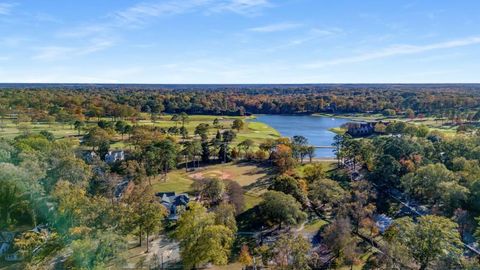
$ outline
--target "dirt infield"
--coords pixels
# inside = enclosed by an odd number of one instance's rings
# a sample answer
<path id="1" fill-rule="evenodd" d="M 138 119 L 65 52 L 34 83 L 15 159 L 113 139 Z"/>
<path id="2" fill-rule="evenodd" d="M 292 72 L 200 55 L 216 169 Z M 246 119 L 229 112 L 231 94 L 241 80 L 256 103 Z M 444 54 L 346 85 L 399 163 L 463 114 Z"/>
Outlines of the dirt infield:
<path id="1" fill-rule="evenodd" d="M 210 166 L 188 174 L 188 177 L 193 180 L 197 180 L 207 178 L 216 178 L 220 179 L 225 180 L 229 179 L 238 182 L 242 186 L 246 186 L 251 185 L 267 177 L 268 172 L 266 168 L 257 165 L 252 163 L 228 163 L 230 164 L 225 164 Z"/>
<path id="2" fill-rule="evenodd" d="M 214 170 L 206 170 L 208 171 L 201 172 L 197 172 L 189 175 L 192 179 L 197 180 L 203 179 L 206 178 L 216 178 L 220 179 L 225 180 L 229 179 L 233 181 L 234 175 L 226 171 Z"/>

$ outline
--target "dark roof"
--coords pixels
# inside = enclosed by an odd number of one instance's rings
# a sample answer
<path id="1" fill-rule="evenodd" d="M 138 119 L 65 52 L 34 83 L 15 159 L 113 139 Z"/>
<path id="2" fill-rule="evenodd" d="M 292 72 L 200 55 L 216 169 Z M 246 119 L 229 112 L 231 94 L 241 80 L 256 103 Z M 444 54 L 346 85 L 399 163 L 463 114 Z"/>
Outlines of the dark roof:
<path id="1" fill-rule="evenodd" d="M 163 197 L 165 195 L 168 197 L 174 196 L 177 194 L 174 192 L 159 192 L 155 194 L 157 197 Z"/>
<path id="2" fill-rule="evenodd" d="M 176 196 L 174 200 L 174 204 L 177 205 L 187 205 L 189 201 L 189 199 L 188 195 L 184 194 L 179 194 L 181 195 Z"/>
<path id="3" fill-rule="evenodd" d="M 15 235 L 15 233 L 6 231 L 2 231 L 4 232 L 0 232 L 0 243 L 8 243 L 12 242 Z"/>
<path id="4" fill-rule="evenodd" d="M 120 183 L 115 187 L 114 194 L 115 197 L 118 198 L 122 196 L 128 186 L 128 185 L 130 181 L 128 180 L 126 180 Z"/>
<path id="5" fill-rule="evenodd" d="M 178 195 L 174 192 L 159 192 L 155 194 L 159 199 L 161 204 L 169 211 L 169 219 L 176 219 L 178 218 L 177 213 L 177 207 L 180 206 L 186 206 L 189 202 L 190 200 L 188 194 L 183 193 Z"/>

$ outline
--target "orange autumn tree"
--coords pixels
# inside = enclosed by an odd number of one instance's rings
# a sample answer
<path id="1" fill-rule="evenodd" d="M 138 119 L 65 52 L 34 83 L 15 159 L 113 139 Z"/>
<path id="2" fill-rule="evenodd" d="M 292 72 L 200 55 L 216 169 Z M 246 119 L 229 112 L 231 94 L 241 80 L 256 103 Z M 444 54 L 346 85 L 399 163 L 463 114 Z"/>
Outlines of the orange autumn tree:
<path id="1" fill-rule="evenodd" d="M 253 259 L 251 255 L 250 254 L 249 249 L 247 245 L 243 245 L 241 248 L 240 254 L 239 255 L 238 262 L 247 267 L 253 264 Z"/>
<path id="2" fill-rule="evenodd" d="M 280 144 L 276 146 L 274 160 L 275 160 L 275 164 L 282 173 L 286 172 L 293 168 L 295 164 L 295 160 L 292 156 L 292 149 L 288 146 L 284 144 Z"/>

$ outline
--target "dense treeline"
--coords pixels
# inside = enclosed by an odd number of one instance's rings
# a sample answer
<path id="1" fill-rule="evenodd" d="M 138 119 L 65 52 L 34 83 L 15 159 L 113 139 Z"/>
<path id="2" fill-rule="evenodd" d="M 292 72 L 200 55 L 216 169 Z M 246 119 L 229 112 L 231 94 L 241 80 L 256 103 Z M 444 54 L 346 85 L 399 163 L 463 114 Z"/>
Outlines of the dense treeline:
<path id="1" fill-rule="evenodd" d="M 25 112 L 35 121 L 48 121 L 52 115 L 58 121 L 87 117 L 132 117 L 141 112 L 156 114 L 164 112 L 173 113 L 241 115 L 249 113 L 286 114 L 333 112 L 338 113 L 373 112 L 382 112 L 389 110 L 404 112 L 409 109 L 418 114 L 449 115 L 454 109 L 457 113 L 478 107 L 480 103 L 480 87 L 473 85 L 455 85 L 431 86 L 427 85 L 397 86 L 392 85 L 326 86 L 313 86 L 290 86 L 267 86 L 208 88 L 191 87 L 180 91 L 163 88 L 124 86 L 95 86 L 57 87 L 49 88 L 38 86 L 38 88 L 6 88 L 0 92 L 1 114 Z"/>
<path id="2" fill-rule="evenodd" d="M 388 136 L 377 136 L 372 138 L 354 139 L 347 135 L 337 135 L 335 143 L 337 157 L 343 168 L 337 172 L 338 178 L 356 182 L 360 179 L 367 179 L 375 186 L 377 212 L 391 216 L 399 216 L 404 218 L 395 219 L 384 235 L 387 242 L 388 252 L 396 262 L 397 266 L 412 260 L 423 269 L 471 269 L 477 269 L 464 261 L 460 255 L 464 246 L 460 241 L 475 246 L 473 235 L 480 235 L 477 224 L 480 213 L 480 182 L 478 178 L 480 167 L 478 162 L 480 141 L 478 135 L 458 135 L 454 137 L 448 137 L 434 131 L 421 132 L 420 128 L 403 124 L 395 129 L 390 129 Z M 443 238 L 443 246 L 437 250 L 433 248 L 438 244 L 431 235 L 427 235 L 428 230 L 441 231 L 439 240 Z M 428 248 L 421 248 L 422 240 L 429 241 Z"/>
<path id="3" fill-rule="evenodd" d="M 32 227 L 43 223 L 42 231 L 20 231 L 15 238 L 12 250 L 23 257 L 22 267 L 51 266 L 75 269 L 101 269 L 125 265 L 132 237 L 136 237 L 140 247 L 145 239 L 148 254 L 151 236 L 169 237 L 178 242 L 183 269 L 199 268 L 210 263 L 223 265 L 236 260 L 245 266 L 269 266 L 275 269 L 318 269 L 323 267 L 338 268 L 363 264 L 366 269 L 478 269 L 475 257 L 465 256 L 462 242 L 479 235 L 477 222 L 480 193 L 478 176 L 480 142 L 477 135 L 468 134 L 446 137 L 423 126 L 416 126 L 399 122 L 390 124 L 383 135 L 356 140 L 347 135 L 337 135 L 334 147 L 340 163 L 327 172 L 323 164 L 311 162 L 312 148 L 305 137 L 266 139 L 255 148 L 255 143 L 246 139 L 234 147 L 235 130 L 241 129 L 241 120 L 234 122 L 230 129 L 221 128 L 210 139 L 206 123 L 199 124 L 195 130 L 200 139 L 178 141 L 175 137 L 141 126 L 135 127 L 131 135 L 133 147 L 125 160 L 107 163 L 101 159 L 109 144 L 109 137 L 121 125 L 102 120 L 85 134 L 82 143 L 97 155 L 81 155 L 72 139 L 57 139 L 49 132 L 20 135 L 11 140 L 0 139 L 0 228 Z M 196 200 L 179 210 L 181 214 L 176 222 L 166 221 L 167 210 L 154 195 L 151 179 L 160 176 L 162 182 L 176 183 L 174 178 L 167 179 L 168 171 L 202 162 L 239 159 L 243 158 L 272 168 L 272 174 L 258 205 L 244 212 L 245 202 L 242 187 L 234 181 L 206 177 L 193 182 L 191 192 Z M 421 204 L 429 209 L 423 216 L 412 219 L 389 195 L 404 193 L 412 205 Z M 311 226 L 311 221 L 326 223 L 322 227 L 314 229 L 319 244 L 300 233 L 302 227 Z M 270 242 L 255 241 L 240 236 L 245 229 L 269 236 Z M 395 216 L 387 230 L 381 232 L 376 223 L 379 214 Z M 162 269 L 158 259 L 153 258 L 148 264 L 153 269 Z M 125 179 L 130 183 L 119 197 L 117 191 Z M 177 121 L 185 122 L 189 116 L 182 113 Z"/>
<path id="4" fill-rule="evenodd" d="M 254 141 L 247 139 L 232 148 L 232 142 L 236 132 L 223 126 L 209 142 L 208 124 L 200 123 L 194 131 L 201 139 L 177 141 L 175 137 L 159 133 L 153 128 L 136 127 L 131 135 L 133 147 L 126 159 L 110 163 L 106 162 L 103 157 L 109 146 L 109 139 L 120 125 L 100 121 L 98 126 L 91 128 L 85 135 L 82 144 L 92 149 L 86 155 L 71 138 L 56 139 L 51 132 L 43 131 L 39 134 L 28 133 L 11 139 L 0 138 L 0 230 L 13 231 L 16 235 L 8 252 L 20 258 L 15 266 L 27 269 L 51 269 L 94 269 L 119 268 L 126 263 L 132 237 L 137 237 L 140 247 L 146 239 L 146 252 L 149 252 L 151 236 L 171 236 L 178 241 L 183 268 L 190 269 L 210 263 L 224 265 L 230 261 L 237 230 L 236 217 L 245 207 L 242 187 L 236 181 L 207 178 L 196 181 L 192 184 L 192 194 L 197 199 L 182 210 L 178 222 L 165 221 L 168 210 L 155 196 L 151 179 L 161 175 L 161 181 L 167 182 L 167 172 L 183 165 L 188 172 L 188 162 L 195 168 L 201 161 L 206 165 L 214 158 L 226 161 L 242 158 L 266 163 L 268 153 L 280 170 L 289 169 L 296 162 L 301 162 L 312 151 L 304 137 L 298 137 L 267 141 L 254 153 Z M 307 218 L 295 198 L 281 192 L 269 191 L 260 207 L 266 213 L 261 221 L 268 225 L 275 224 L 293 225 Z M 294 245 L 287 236 L 264 251 L 271 254 L 282 245 Z M 305 258 L 310 244 L 300 237 L 295 241 L 302 244 L 299 248 L 301 258 Z M 160 259 L 154 257 L 146 263 L 153 269 L 160 269 Z M 231 126 L 238 131 L 244 124 L 237 118 Z M 182 114 L 178 117 L 186 121 L 187 115 Z M 306 261 L 302 259 L 298 264 L 305 265 Z"/>
<path id="5" fill-rule="evenodd" d="M 179 91 L 143 88 L 121 89 L 99 87 L 55 89 L 15 89 L 0 92 L 0 121 L 11 118 L 23 134 L 11 139 L 0 138 L 0 229 L 17 231 L 10 251 L 22 257 L 21 267 L 62 267 L 72 269 L 100 269 L 125 266 L 133 237 L 140 247 L 145 240 L 148 254 L 151 236 L 168 238 L 177 242 L 182 265 L 186 270 L 211 264 L 224 265 L 235 260 L 245 266 L 268 266 L 274 269 L 308 269 L 352 267 L 362 265 L 366 269 L 478 269 L 477 259 L 466 251 L 461 241 L 474 246 L 480 236 L 479 224 L 480 212 L 480 138 L 474 126 L 469 132 L 461 128 L 455 136 L 447 136 L 424 125 L 415 125 L 399 121 L 375 126 L 376 135 L 366 138 L 353 138 L 346 134 L 336 136 L 334 146 L 339 163 L 327 168 L 323 164 L 312 162 L 315 150 L 304 136 L 257 141 L 241 136 L 246 124 L 238 116 L 231 122 L 219 117 L 187 129 L 190 113 L 227 114 L 245 114 L 251 112 L 280 113 L 349 112 L 380 111 L 387 115 L 447 114 L 452 120 L 459 114 L 479 120 L 480 114 L 471 111 L 478 106 L 479 96 L 476 86 L 438 86 L 431 89 L 371 86 L 285 87 L 246 89 L 234 88 L 202 90 L 195 88 Z M 169 212 L 154 194 L 154 186 L 159 183 L 180 184 L 172 175 L 181 168 L 188 172 L 202 166 L 235 160 L 248 160 L 268 169 L 269 176 L 262 185 L 265 189 L 255 206 L 248 209 L 244 189 L 235 179 L 227 180 L 207 177 L 194 181 L 190 189 L 192 200 L 188 205 L 179 207 L 178 221 L 167 220 Z M 56 138 L 51 132 L 32 133 L 21 124 L 30 121 L 70 123 L 78 132 L 81 142 L 69 137 Z M 128 154 L 120 160 L 106 161 L 111 145 L 120 138 Z M 141 125 L 136 119 L 149 116 L 154 124 L 162 112 L 171 113 L 169 126 Z M 392 216 L 390 225 L 383 231 L 377 223 L 380 215 Z M 163 261 L 153 256 L 148 263 L 153 270 L 163 268 Z M 406 212 L 399 199 L 416 208 Z M 253 233 L 251 239 L 242 235 L 245 231 Z M 26 230 L 40 225 L 40 231 Z M 146 261 L 135 266 L 142 270 Z M 318 228 L 314 223 L 326 223 Z M 311 236 L 306 227 L 316 235 Z"/>
<path id="6" fill-rule="evenodd" d="M 458 135 L 453 138 L 445 137 L 438 133 L 410 132 L 409 126 L 405 126 L 403 130 L 396 132 L 394 136 L 381 136 L 370 139 L 355 140 L 348 136 L 337 136 L 336 145 L 340 144 L 342 149 L 336 153 L 339 158 L 347 158 L 353 165 L 357 164 L 357 170 L 361 168 L 359 164 L 363 166 L 366 176 L 382 190 L 390 191 L 394 189 L 406 192 L 411 198 L 427 205 L 439 213 L 451 216 L 458 209 L 467 210 L 477 217 L 480 213 L 479 203 L 480 199 L 478 173 L 480 169 L 478 162 L 480 157 L 478 136 Z"/>

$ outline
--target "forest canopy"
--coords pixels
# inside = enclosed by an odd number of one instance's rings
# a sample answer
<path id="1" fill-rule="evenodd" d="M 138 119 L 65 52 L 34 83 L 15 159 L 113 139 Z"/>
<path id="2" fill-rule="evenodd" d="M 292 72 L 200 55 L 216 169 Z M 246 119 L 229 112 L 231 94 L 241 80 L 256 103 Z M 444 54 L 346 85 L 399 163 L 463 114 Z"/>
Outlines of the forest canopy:
<path id="1" fill-rule="evenodd" d="M 189 114 L 242 115 L 253 113 L 283 114 L 336 113 L 375 112 L 379 113 L 400 112 L 443 116 L 454 111 L 458 112 L 478 107 L 480 103 L 480 86 L 476 85 L 313 85 L 284 85 L 194 86 L 116 85 L 19 85 L 15 86 L 3 85 L 0 95 L 1 113 L 14 113 L 29 108 L 31 120 L 48 121 L 48 116 L 54 115 L 57 121 L 66 121 L 79 115 L 87 117 L 131 117 L 141 112 L 156 114 L 185 112 Z"/>

